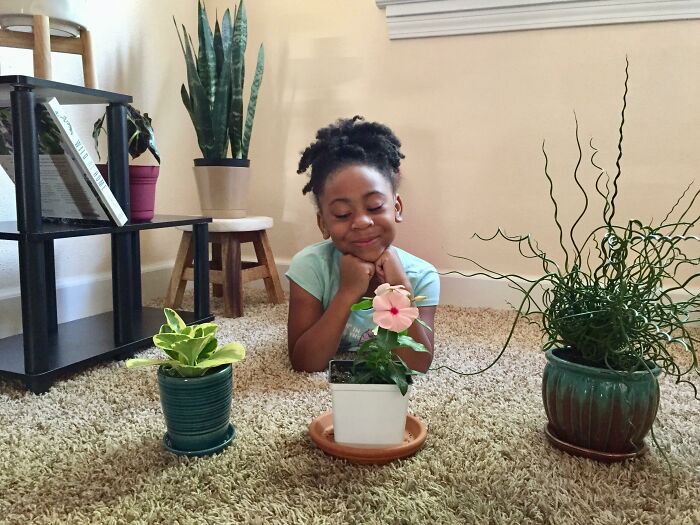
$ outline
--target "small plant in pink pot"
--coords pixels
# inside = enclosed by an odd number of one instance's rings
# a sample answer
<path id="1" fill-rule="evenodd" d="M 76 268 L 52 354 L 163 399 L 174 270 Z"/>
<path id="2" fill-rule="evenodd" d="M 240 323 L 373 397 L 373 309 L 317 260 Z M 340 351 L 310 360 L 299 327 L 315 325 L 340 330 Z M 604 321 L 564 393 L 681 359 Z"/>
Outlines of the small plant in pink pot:
<path id="1" fill-rule="evenodd" d="M 128 152 L 132 159 L 136 159 L 148 150 L 156 160 L 157 165 L 129 165 L 130 217 L 131 221 L 142 222 L 149 221 L 153 218 L 154 214 L 156 184 L 159 173 L 160 161 L 160 155 L 156 142 L 151 119 L 147 113 L 142 113 L 131 105 L 127 105 L 127 122 Z M 107 133 L 105 126 L 106 114 L 103 114 L 94 124 L 92 135 L 99 158 L 101 159 L 99 151 L 99 136 L 101 132 Z M 104 179 L 108 181 L 108 164 L 96 164 Z"/>
<path id="2" fill-rule="evenodd" d="M 374 308 L 373 320 L 377 325 L 374 331 L 375 336 L 363 342 L 357 351 L 357 357 L 354 361 L 332 360 L 329 365 L 329 380 L 332 393 L 334 440 L 341 444 L 367 446 L 391 446 L 403 443 L 411 381 L 412 376 L 423 374 L 410 368 L 393 350 L 409 347 L 416 352 L 427 352 L 426 348 L 408 335 L 407 330 L 415 321 L 425 325 L 419 317 L 418 309 L 415 305 L 422 297 L 412 298 L 402 285 L 381 284 L 376 290 L 373 298 L 366 297 L 351 307 L 353 311 Z"/>

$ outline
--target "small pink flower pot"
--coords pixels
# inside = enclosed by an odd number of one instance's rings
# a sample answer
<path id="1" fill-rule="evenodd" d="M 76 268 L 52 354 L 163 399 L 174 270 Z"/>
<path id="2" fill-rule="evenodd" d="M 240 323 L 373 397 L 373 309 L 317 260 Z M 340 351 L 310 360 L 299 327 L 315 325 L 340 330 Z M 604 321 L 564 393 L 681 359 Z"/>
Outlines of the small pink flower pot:
<path id="1" fill-rule="evenodd" d="M 154 210 L 156 186 L 160 166 L 147 166 L 129 165 L 129 172 L 130 210 L 131 208 L 130 220 L 136 222 L 141 222 L 150 221 L 154 215 Z M 107 164 L 97 164 L 96 166 L 105 180 L 108 181 Z"/>

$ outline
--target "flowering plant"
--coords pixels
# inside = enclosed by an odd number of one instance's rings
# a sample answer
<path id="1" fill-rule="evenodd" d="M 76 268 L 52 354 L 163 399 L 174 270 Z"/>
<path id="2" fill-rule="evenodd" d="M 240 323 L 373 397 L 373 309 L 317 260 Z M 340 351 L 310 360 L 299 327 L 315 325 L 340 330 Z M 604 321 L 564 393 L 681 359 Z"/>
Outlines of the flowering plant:
<path id="1" fill-rule="evenodd" d="M 396 384 L 403 395 L 408 391 L 408 377 L 422 373 L 412 369 L 397 355 L 393 351 L 399 348 L 407 347 L 416 352 L 428 352 L 424 345 L 416 341 L 407 334 L 407 330 L 415 321 L 429 329 L 431 328 L 419 318 L 419 313 L 415 303 L 425 298 L 421 296 L 413 298 L 403 285 L 390 285 L 386 283 L 376 288 L 374 298 L 365 297 L 359 302 L 352 306 L 352 311 L 374 309 L 373 320 L 378 326 L 374 329 L 375 337 L 363 342 L 357 352 L 357 357 L 353 363 L 352 374 L 354 383 L 364 383 Z"/>

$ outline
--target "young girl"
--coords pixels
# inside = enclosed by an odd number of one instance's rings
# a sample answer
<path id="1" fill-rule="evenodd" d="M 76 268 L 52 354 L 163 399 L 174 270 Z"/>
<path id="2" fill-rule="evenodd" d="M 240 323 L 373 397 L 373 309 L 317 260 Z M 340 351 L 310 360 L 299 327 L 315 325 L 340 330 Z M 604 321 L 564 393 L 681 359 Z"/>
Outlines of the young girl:
<path id="1" fill-rule="evenodd" d="M 310 172 L 310 179 L 302 193 L 313 192 L 317 209 L 317 222 L 324 241 L 308 246 L 295 255 L 286 274 L 290 282 L 290 299 L 288 323 L 288 349 L 292 366 L 295 370 L 312 372 L 325 370 L 337 351 L 356 349 L 362 341 L 373 336 L 372 310 L 351 312 L 351 306 L 364 296 L 373 297 L 374 291 L 380 284 L 403 285 L 413 295 L 427 297 L 418 304 L 421 319 L 432 328 L 436 306 L 439 300 L 439 277 L 433 266 L 393 245 L 396 225 L 402 221 L 403 202 L 397 191 L 400 161 L 405 156 L 400 152 L 401 143 L 389 128 L 379 123 L 367 122 L 358 116 L 351 119 L 343 119 L 317 132 L 316 139 L 303 153 L 299 163 L 298 173 Z M 412 369 L 426 372 L 432 360 L 433 332 L 415 322 L 408 330 L 409 335 L 428 349 L 428 353 L 417 353 L 407 348 L 395 351 Z"/>

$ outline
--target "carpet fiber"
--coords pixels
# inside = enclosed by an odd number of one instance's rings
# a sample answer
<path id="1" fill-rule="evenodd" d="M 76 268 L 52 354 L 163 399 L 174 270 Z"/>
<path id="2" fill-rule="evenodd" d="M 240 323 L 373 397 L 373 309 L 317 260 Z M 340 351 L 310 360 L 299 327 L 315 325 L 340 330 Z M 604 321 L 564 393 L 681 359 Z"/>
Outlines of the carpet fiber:
<path id="1" fill-rule="evenodd" d="M 160 446 L 165 427 L 160 409 L 155 368 L 127 370 L 122 362 L 109 363 L 59 381 L 46 395 L 31 395 L 15 382 L 0 381 L 0 523 L 22 524 L 59 523 L 110 523 L 383 524 L 506 524 L 700 524 L 700 402 L 694 400 L 690 389 L 662 379 L 662 404 L 655 427 L 656 434 L 671 463 L 671 472 L 655 446 L 644 458 L 609 466 L 567 455 L 549 446 L 542 432 L 545 420 L 540 391 L 544 356 L 538 349 L 539 335 L 533 327 L 521 326 L 504 358 L 486 374 L 464 378 L 441 369 L 417 380 L 410 410 L 429 426 L 427 445 L 414 457 L 382 466 L 356 466 L 327 456 L 313 446 L 307 435 L 308 423 L 331 406 L 325 374 L 300 374 L 290 370 L 286 350 L 286 305 L 268 306 L 257 291 L 250 292 L 245 317 L 234 319 L 218 318 L 221 341 L 240 340 L 249 349 L 247 359 L 234 368 L 234 402 L 232 419 L 238 430 L 235 442 L 222 455 L 192 459 L 175 457 Z M 471 371 L 491 361 L 506 337 L 512 312 L 440 306 L 436 321 L 436 363 Z"/>

